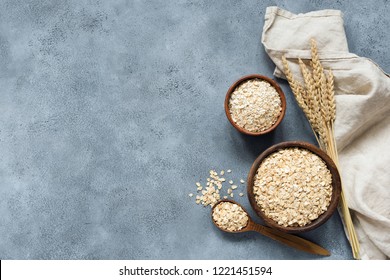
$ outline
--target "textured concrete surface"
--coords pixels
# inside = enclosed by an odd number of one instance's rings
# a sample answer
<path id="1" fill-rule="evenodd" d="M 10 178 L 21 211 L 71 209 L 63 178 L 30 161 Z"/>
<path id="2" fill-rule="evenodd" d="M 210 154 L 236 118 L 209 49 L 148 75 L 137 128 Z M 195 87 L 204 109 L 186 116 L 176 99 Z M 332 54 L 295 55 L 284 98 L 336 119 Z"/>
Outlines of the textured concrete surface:
<path id="1" fill-rule="evenodd" d="M 232 168 L 234 179 L 245 178 L 251 164 L 258 154 L 272 144 L 287 140 L 314 141 L 306 120 L 298 109 L 285 82 L 280 82 L 287 96 L 288 107 L 285 119 L 275 132 L 263 138 L 243 137 L 230 126 L 223 112 L 224 95 L 230 84 L 243 74 L 256 73 L 272 76 L 273 66 L 260 43 L 264 12 L 267 6 L 276 5 L 297 13 L 326 8 L 341 9 L 345 15 L 345 25 L 351 51 L 374 60 L 389 73 L 390 67 L 389 1 L 337 1 L 178 1 L 31 1 L 3 0 L 0 6 L 0 259 L 319 259 L 314 256 L 291 249 L 259 235 L 250 233 L 233 235 L 221 233 L 211 223 L 209 209 L 199 207 L 187 194 L 194 191 L 196 181 L 207 176 L 210 168 Z M 332 253 L 331 259 L 350 259 L 351 255 L 338 213 L 323 226 L 304 236 L 328 248 Z M 249 209 L 247 197 L 236 199 Z"/>

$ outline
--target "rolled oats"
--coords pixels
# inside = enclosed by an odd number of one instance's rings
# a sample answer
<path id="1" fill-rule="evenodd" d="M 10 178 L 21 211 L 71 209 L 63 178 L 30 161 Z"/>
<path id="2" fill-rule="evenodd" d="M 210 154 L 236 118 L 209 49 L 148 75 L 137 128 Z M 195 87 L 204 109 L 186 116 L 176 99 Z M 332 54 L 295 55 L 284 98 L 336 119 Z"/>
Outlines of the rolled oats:
<path id="1" fill-rule="evenodd" d="M 248 214 L 238 205 L 234 203 L 228 202 L 220 202 L 213 210 L 212 217 L 218 227 L 225 230 L 232 231 L 238 231 L 247 226 L 249 219 Z"/>
<path id="2" fill-rule="evenodd" d="M 305 149 L 299 148 L 287 148 L 276 152 L 268 156 L 260 165 L 255 176 L 254 185 L 254 191 L 255 199 L 257 203 L 266 216 L 272 219 L 280 225 L 287 227 L 290 226 L 303 226 L 309 224 L 327 210 L 332 196 L 332 176 L 324 161 L 320 157 Z"/>
<path id="3" fill-rule="evenodd" d="M 221 170 L 218 174 L 215 170 L 209 170 L 209 176 L 206 180 L 206 187 L 203 187 L 199 181 L 195 183 L 197 187 L 196 189 L 199 194 L 196 197 L 195 203 L 203 205 L 205 207 L 210 205 L 212 207 L 215 203 L 219 201 L 222 195 L 223 187 L 223 183 L 228 180 L 223 177 L 219 177 L 224 175 L 225 171 Z M 234 196 L 233 191 L 239 187 L 233 184 L 233 180 L 228 179 L 229 187 L 227 190 L 227 195 L 222 197 L 226 199 Z M 226 173 L 230 173 L 232 172 L 229 168 Z M 192 197 L 191 195 L 188 196 Z"/>
<path id="4" fill-rule="evenodd" d="M 230 97 L 229 104 L 230 113 L 233 120 L 237 125 L 251 132 L 260 132 L 266 130 L 276 123 L 282 111 L 282 104 L 280 96 L 274 87 L 266 81 L 255 78 L 245 81 L 236 87 Z"/>

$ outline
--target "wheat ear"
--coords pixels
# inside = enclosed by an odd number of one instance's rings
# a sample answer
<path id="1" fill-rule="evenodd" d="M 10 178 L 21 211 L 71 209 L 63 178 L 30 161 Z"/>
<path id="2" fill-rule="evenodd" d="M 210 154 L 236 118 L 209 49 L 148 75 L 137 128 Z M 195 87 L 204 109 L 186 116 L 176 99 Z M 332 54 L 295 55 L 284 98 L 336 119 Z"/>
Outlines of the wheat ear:
<path id="1" fill-rule="evenodd" d="M 314 78 L 316 88 L 318 89 L 321 87 L 320 83 L 323 70 L 322 66 L 319 59 L 318 51 L 316 41 L 313 39 L 310 40 L 311 44 L 311 62 L 313 70 L 313 80 Z"/>
<path id="2" fill-rule="evenodd" d="M 334 78 L 332 70 L 329 70 L 328 72 L 327 83 L 327 105 L 329 113 L 327 121 L 332 122 L 334 122 L 336 115 L 335 92 L 334 94 Z"/>
<path id="3" fill-rule="evenodd" d="M 318 91 L 315 86 L 315 82 L 312 75 L 309 71 L 306 66 L 300 58 L 299 63 L 304 80 L 306 89 L 307 97 L 307 102 L 309 109 L 310 114 L 308 118 L 314 130 L 320 137 L 320 141 L 319 145 L 323 147 L 327 145 L 326 131 L 325 130 L 321 113 L 321 100 L 318 95 Z"/>
<path id="4" fill-rule="evenodd" d="M 294 79 L 285 56 L 282 56 L 282 61 L 285 75 L 288 81 L 290 86 L 299 106 L 301 107 L 305 114 L 308 112 L 308 107 L 306 102 L 304 98 L 305 95 L 303 86 L 297 81 Z"/>
<path id="5" fill-rule="evenodd" d="M 314 114 L 310 111 L 310 107 L 308 105 L 308 101 L 310 101 L 308 98 L 307 92 L 301 84 L 293 78 L 293 76 L 288 64 L 287 60 L 284 55 L 283 57 L 282 55 L 282 61 L 285 75 L 289 83 L 291 89 L 299 106 L 303 111 L 307 118 L 315 136 L 317 141 L 319 144 L 321 143 L 313 126 L 313 123 L 315 123 Z"/>

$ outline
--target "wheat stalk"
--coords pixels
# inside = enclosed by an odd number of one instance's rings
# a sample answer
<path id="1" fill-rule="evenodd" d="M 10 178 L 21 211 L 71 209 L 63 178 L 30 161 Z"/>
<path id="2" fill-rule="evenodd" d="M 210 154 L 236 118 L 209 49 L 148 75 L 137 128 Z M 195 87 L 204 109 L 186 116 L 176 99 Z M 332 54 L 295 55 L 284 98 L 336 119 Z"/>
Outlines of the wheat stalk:
<path id="1" fill-rule="evenodd" d="M 334 89 L 334 78 L 333 73 L 330 69 L 326 75 L 319 58 L 316 42 L 313 38 L 311 41 L 311 59 L 310 64 L 312 68 L 312 73 L 300 58 L 299 63 L 304 82 L 304 87 L 294 78 L 288 64 L 287 60 L 283 55 L 282 60 L 285 74 L 298 104 L 306 115 L 320 146 L 333 160 L 338 167 L 339 165 L 338 156 L 336 143 L 334 135 L 334 123 L 336 115 L 336 109 Z M 346 199 L 343 190 L 341 192 L 340 207 L 344 223 L 346 227 L 354 258 L 359 259 L 359 254 L 360 248 L 356 233 Z"/>

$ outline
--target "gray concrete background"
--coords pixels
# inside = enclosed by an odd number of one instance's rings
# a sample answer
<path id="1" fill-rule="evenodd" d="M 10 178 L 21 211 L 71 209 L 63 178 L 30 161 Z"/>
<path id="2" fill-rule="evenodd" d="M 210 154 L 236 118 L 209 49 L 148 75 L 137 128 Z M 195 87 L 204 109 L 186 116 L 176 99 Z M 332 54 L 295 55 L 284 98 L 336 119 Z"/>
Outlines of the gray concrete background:
<path id="1" fill-rule="evenodd" d="M 389 1 L 181 1 L 30 1 L 2 0 L 0 7 L 0 259 L 322 259 L 284 246 L 254 233 L 231 235 L 220 232 L 211 223 L 209 209 L 198 206 L 187 195 L 195 189 L 195 182 L 206 178 L 211 168 L 233 169 L 232 179 L 244 178 L 257 155 L 272 144 L 288 140 L 302 140 L 314 143 L 308 124 L 296 105 L 286 82 L 279 81 L 286 94 L 288 107 L 284 121 L 274 133 L 262 138 L 245 137 L 236 132 L 227 121 L 223 109 L 224 96 L 230 84 L 243 74 L 256 73 L 272 76 L 273 67 L 260 42 L 265 7 L 275 4 L 296 13 L 326 8 L 341 9 L 345 15 L 345 25 L 351 52 L 371 58 L 389 72 L 390 68 Z M 303 236 L 324 246 L 332 252 L 330 259 L 351 259 L 351 254 L 339 217 L 336 213 L 325 225 Z M 246 196 L 236 199 L 250 209 Z M 251 212 L 256 221 L 262 222 Z"/>

